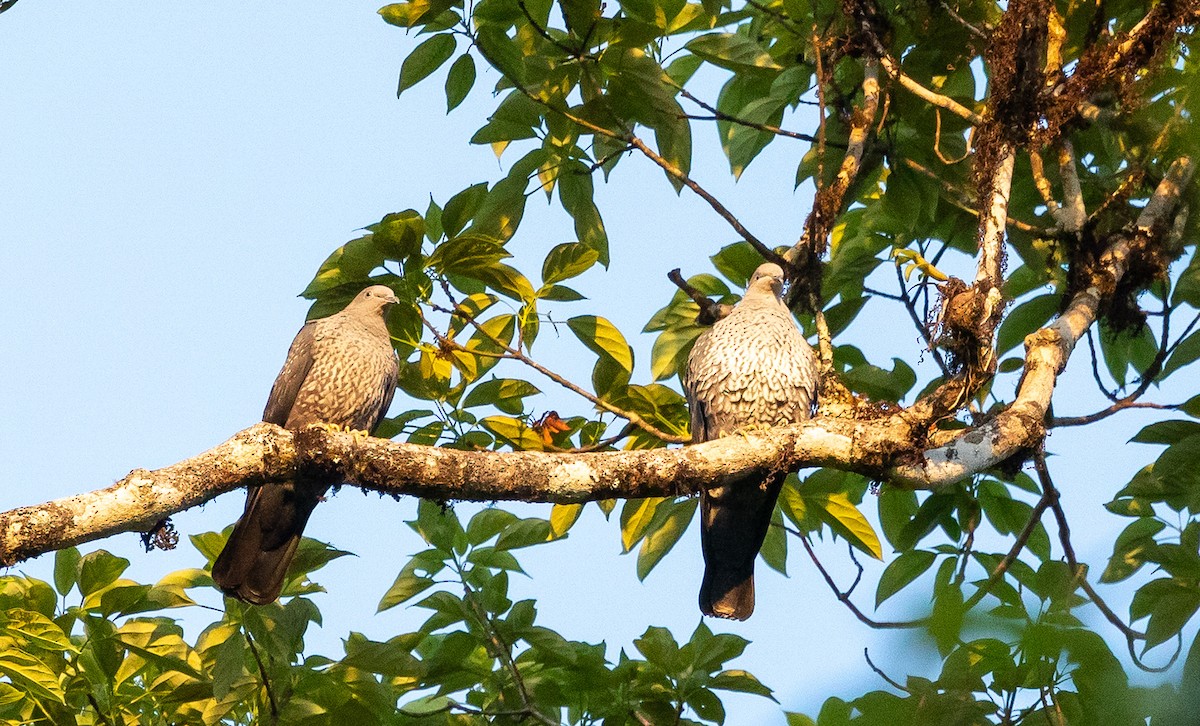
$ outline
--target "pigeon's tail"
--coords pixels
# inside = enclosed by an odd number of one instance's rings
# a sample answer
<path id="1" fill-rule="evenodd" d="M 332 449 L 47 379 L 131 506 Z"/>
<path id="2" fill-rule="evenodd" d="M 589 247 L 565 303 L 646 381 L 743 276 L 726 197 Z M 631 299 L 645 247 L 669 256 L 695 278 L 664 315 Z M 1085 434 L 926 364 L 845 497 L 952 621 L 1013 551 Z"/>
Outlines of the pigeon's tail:
<path id="1" fill-rule="evenodd" d="M 252 487 L 249 492 L 243 516 L 238 520 L 224 548 L 213 564 L 212 577 L 220 589 L 228 595 L 248 603 L 259 605 L 269 604 L 278 598 L 307 521 L 323 492 L 291 482 Z"/>
<path id="2" fill-rule="evenodd" d="M 776 475 L 765 481 L 758 476 L 707 489 L 701 496 L 701 529 L 705 571 L 699 598 L 700 609 L 705 615 L 740 620 L 748 619 L 754 611 L 754 564 L 767 532 L 783 477 Z"/>

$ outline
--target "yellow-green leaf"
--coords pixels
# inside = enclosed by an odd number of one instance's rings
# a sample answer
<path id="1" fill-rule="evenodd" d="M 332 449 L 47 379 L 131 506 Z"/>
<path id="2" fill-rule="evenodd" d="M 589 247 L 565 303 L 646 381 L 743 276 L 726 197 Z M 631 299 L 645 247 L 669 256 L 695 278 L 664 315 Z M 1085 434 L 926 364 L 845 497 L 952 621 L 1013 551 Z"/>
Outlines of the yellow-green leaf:
<path id="1" fill-rule="evenodd" d="M 633 353 L 620 331 L 609 320 L 598 316 L 585 315 L 568 319 L 568 326 L 587 347 L 599 355 L 608 357 L 626 371 L 633 371 Z"/>
<path id="2" fill-rule="evenodd" d="M 539 435 L 535 432 L 522 420 L 507 416 L 490 416 L 481 420 L 480 424 L 499 438 L 510 444 L 514 449 L 539 451 L 545 448 Z"/>
<path id="3" fill-rule="evenodd" d="M 838 534 L 846 538 L 848 542 L 870 556 L 882 560 L 882 551 L 880 542 L 872 527 L 863 514 L 852 504 L 844 493 L 823 493 L 806 496 L 801 487 L 800 494 L 808 506 Z"/>
<path id="4" fill-rule="evenodd" d="M 557 539 L 563 536 L 574 524 L 578 519 L 583 508 L 583 504 L 555 504 L 552 509 L 550 520 L 551 529 L 553 537 Z"/>
<path id="5" fill-rule="evenodd" d="M 681 501 L 673 502 L 659 508 L 660 512 L 665 511 L 665 516 L 656 517 L 656 524 L 644 539 L 638 555 L 637 572 L 639 579 L 644 579 L 658 562 L 672 549 L 686 531 L 692 520 L 699 500 L 695 498 L 689 498 Z"/>
<path id="6" fill-rule="evenodd" d="M 655 511 L 660 504 L 667 499 L 659 497 L 635 499 L 626 500 L 621 513 L 621 529 L 623 550 L 628 553 L 644 536 L 647 528 L 653 519 Z"/>

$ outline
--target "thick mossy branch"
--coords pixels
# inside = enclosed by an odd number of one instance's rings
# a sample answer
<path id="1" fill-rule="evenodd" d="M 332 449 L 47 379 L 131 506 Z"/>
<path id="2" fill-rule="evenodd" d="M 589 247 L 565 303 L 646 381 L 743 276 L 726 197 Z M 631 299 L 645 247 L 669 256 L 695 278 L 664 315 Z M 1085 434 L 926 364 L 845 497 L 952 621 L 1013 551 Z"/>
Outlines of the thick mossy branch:
<path id="1" fill-rule="evenodd" d="M 992 467 L 1040 443 L 1054 387 L 1078 341 L 1095 322 L 1106 300 L 1115 293 L 1141 246 L 1161 244 L 1196 168 L 1193 159 L 1183 156 L 1174 162 L 1130 230 L 1111 236 L 1087 287 L 1076 292 L 1058 320 L 1027 337 L 1024 373 L 1015 401 L 1004 411 L 977 427 L 955 432 L 938 431 L 937 422 L 954 413 L 963 383 L 954 379 L 906 409 L 882 409 L 821 416 L 802 423 L 682 448 L 581 453 L 466 451 L 395 442 L 313 427 L 294 433 L 263 422 L 202 454 L 158 471 L 136 470 L 109 488 L 0 513 L 0 565 L 11 565 L 39 554 L 125 532 L 153 530 L 164 518 L 238 488 L 313 476 L 393 495 L 414 495 L 439 500 L 512 500 L 569 503 L 606 499 L 689 495 L 702 488 L 757 474 L 820 466 L 861 473 L 871 478 L 915 489 L 940 489 Z"/>

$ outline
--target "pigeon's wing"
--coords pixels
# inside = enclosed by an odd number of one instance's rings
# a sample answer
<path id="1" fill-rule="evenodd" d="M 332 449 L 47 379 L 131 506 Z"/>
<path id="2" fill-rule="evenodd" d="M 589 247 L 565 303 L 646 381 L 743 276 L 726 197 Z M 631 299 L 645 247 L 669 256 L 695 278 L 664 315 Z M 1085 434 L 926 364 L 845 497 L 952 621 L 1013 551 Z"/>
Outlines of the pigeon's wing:
<path id="1" fill-rule="evenodd" d="M 313 353 L 316 324 L 311 322 L 302 327 L 291 344 L 284 364 L 274 383 L 263 414 L 263 421 L 281 426 L 285 426 L 300 389 L 313 366 Z"/>

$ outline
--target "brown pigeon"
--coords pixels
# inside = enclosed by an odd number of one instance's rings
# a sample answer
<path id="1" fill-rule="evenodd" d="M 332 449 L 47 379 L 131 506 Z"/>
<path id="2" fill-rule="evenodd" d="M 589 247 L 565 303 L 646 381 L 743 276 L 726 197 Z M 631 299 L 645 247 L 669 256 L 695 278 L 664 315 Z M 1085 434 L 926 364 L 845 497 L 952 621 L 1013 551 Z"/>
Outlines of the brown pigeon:
<path id="1" fill-rule="evenodd" d="M 362 431 L 372 431 L 387 411 L 395 391 L 398 364 L 383 315 L 388 306 L 399 301 L 387 286 L 375 285 L 362 290 L 345 309 L 328 317 L 308 322 L 295 337 L 283 367 L 275 381 L 262 420 L 295 430 L 316 422 Z M 268 604 L 278 597 L 310 514 L 329 485 L 297 481 L 249 487 L 245 509 L 212 569 L 213 579 L 225 594 L 252 604 Z"/>
<path id="2" fill-rule="evenodd" d="M 684 386 L 691 413 L 692 443 L 705 442 L 749 428 L 785 425 L 810 418 L 815 403 L 819 373 L 816 356 L 797 327 L 794 318 L 780 297 L 785 277 L 779 265 L 768 263 L 756 268 L 744 297 L 725 318 L 700 335 L 690 353 Z M 712 487 L 701 493 L 701 534 L 705 571 L 699 598 L 700 610 L 708 616 L 746 620 L 754 610 L 754 563 L 766 535 L 783 476 L 756 476 Z"/>

